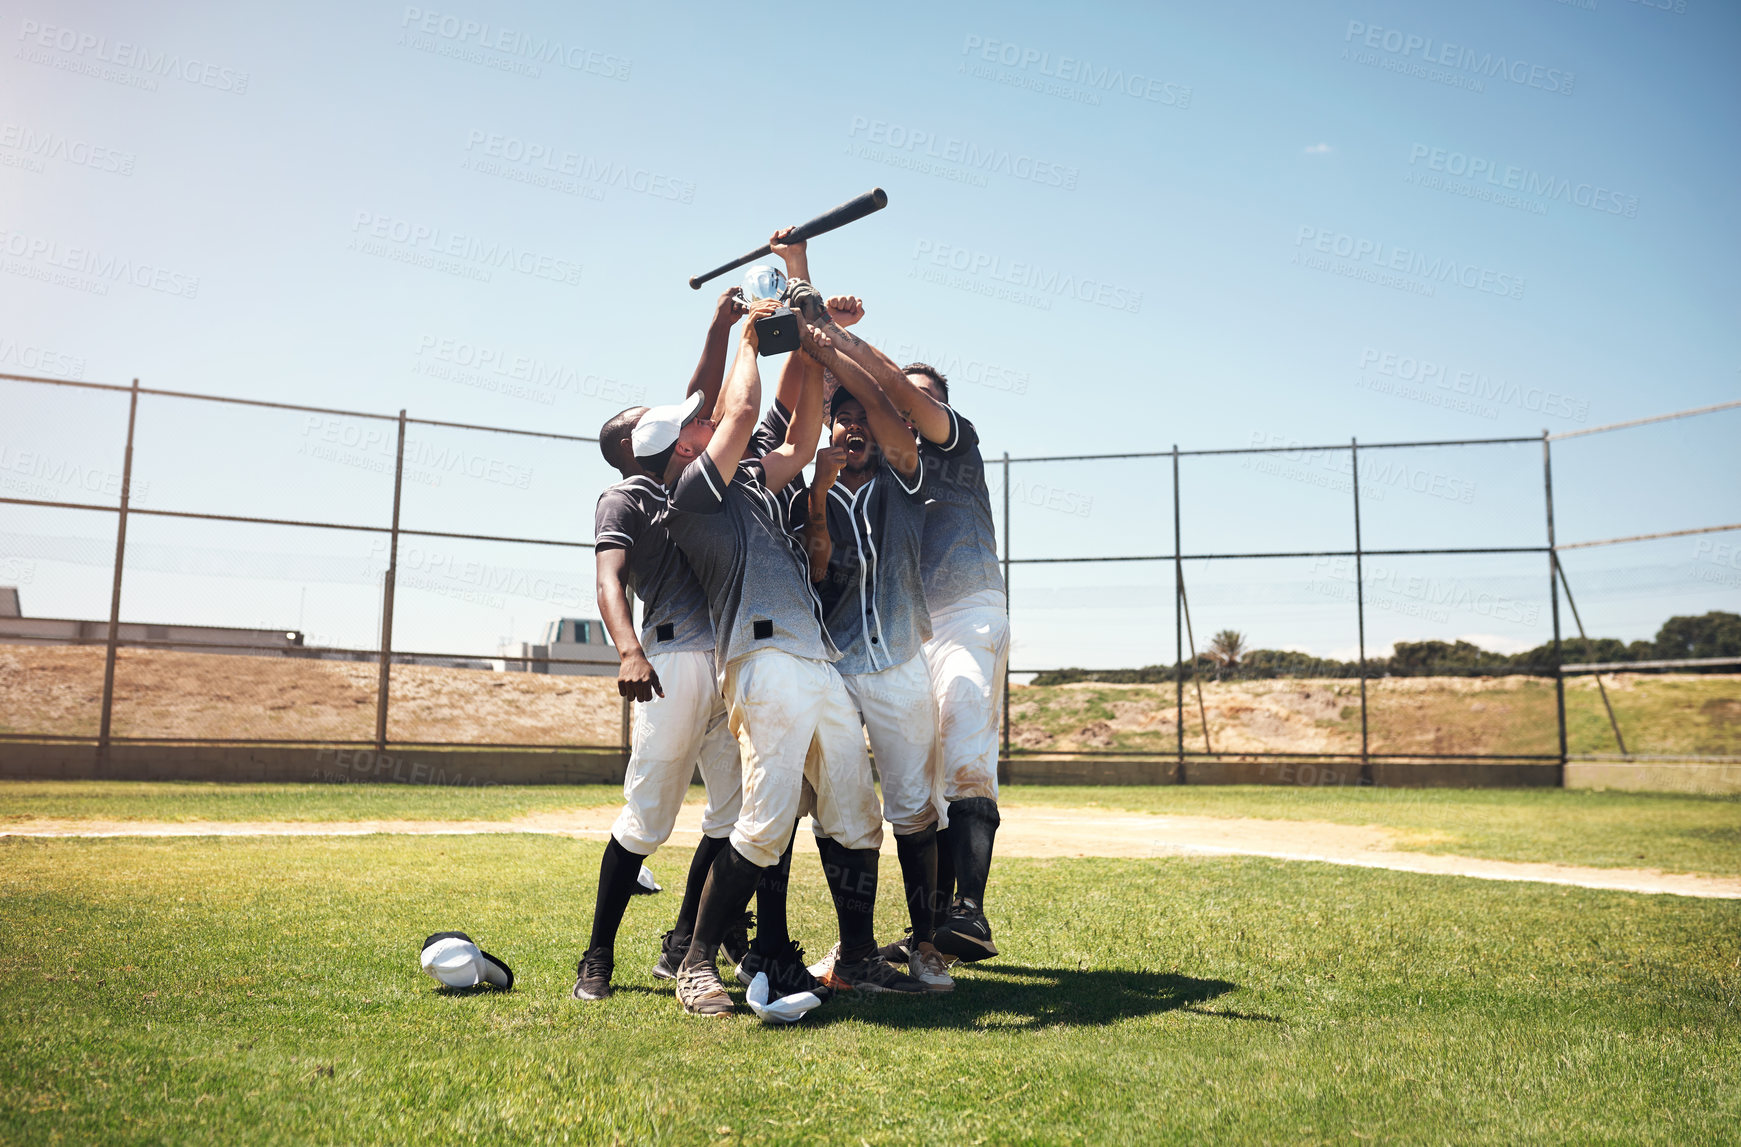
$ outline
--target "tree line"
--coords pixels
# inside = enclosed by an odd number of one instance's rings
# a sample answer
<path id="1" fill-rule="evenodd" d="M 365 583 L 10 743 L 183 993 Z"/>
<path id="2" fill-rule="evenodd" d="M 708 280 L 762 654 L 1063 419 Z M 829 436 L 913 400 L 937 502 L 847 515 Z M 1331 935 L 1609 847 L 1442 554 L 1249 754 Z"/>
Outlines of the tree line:
<path id="1" fill-rule="evenodd" d="M 1651 640 L 1625 642 L 1615 638 L 1561 639 L 1561 662 L 1568 664 L 1741 657 L 1741 615 L 1713 610 L 1702 615 L 1670 617 Z M 1553 677 L 1555 665 L 1552 642 L 1514 654 L 1495 653 L 1463 640 L 1449 641 L 1396 642 L 1391 656 L 1367 658 L 1366 677 L 1528 675 Z M 1213 636 L 1207 649 L 1184 663 L 1184 677 L 1241 680 L 1287 677 L 1359 678 L 1360 664 L 1288 650 L 1246 649 L 1244 634 L 1225 629 Z M 1172 664 L 1157 664 L 1135 669 L 1101 670 L 1066 668 L 1036 675 L 1033 685 L 1054 685 L 1078 682 L 1153 684 L 1172 682 L 1178 669 Z M 1738 672 L 1741 666 L 1717 666 L 1703 671 Z"/>

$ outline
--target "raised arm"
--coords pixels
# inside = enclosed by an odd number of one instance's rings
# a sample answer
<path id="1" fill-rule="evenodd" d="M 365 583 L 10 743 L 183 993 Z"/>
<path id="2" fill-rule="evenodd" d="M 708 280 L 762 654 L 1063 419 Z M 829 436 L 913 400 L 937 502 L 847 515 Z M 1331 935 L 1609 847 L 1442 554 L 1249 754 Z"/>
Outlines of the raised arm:
<path id="1" fill-rule="evenodd" d="M 823 365 L 810 355 L 802 352 L 790 355 L 782 375 L 782 388 L 789 377 L 795 380 L 797 390 L 785 441 L 763 459 L 765 483 L 770 490 L 779 490 L 799 474 L 815 455 L 823 424 Z M 800 320 L 801 340 L 804 325 Z"/>
<path id="2" fill-rule="evenodd" d="M 800 324 L 801 345 L 806 353 L 817 358 L 864 407 L 872 434 L 891 467 L 904 479 L 912 479 L 920 467 L 917 445 L 909 427 L 876 379 L 854 359 L 843 353 L 835 344 L 832 336 L 806 324 Z"/>
<path id="3" fill-rule="evenodd" d="M 608 548 L 595 551 L 596 597 L 602 620 L 619 654 L 618 688 L 620 695 L 637 702 L 649 702 L 655 694 L 664 697 L 660 679 L 645 654 L 635 630 L 627 586 L 628 550 L 620 548 Z"/>
<path id="4" fill-rule="evenodd" d="M 686 390 L 686 395 L 701 391 L 705 396 L 700 412 L 703 417 L 711 417 L 722 385 L 729 346 L 730 327 L 748 311 L 738 288 L 734 287 L 722 292 L 716 303 L 701 356 Z"/>
<path id="5" fill-rule="evenodd" d="M 863 306 L 856 297 L 837 296 L 827 300 L 826 311 L 815 321 L 817 325 L 843 353 L 859 364 L 879 385 L 892 403 L 896 411 L 928 441 L 941 444 L 950 441 L 952 421 L 943 406 L 910 381 L 897 364 L 879 349 L 846 329 L 863 317 Z"/>
<path id="6" fill-rule="evenodd" d="M 845 462 L 845 449 L 828 445 L 817 450 L 813 479 L 808 490 L 808 504 L 805 540 L 809 566 L 809 576 L 812 583 L 819 583 L 826 577 L 832 550 L 832 540 L 827 521 L 827 502 L 828 494 Z"/>
<path id="7" fill-rule="evenodd" d="M 787 411 L 796 413 L 808 377 L 806 373 L 811 362 L 804 354 L 793 354 L 788 356 L 776 386 L 775 398 Z M 771 249 L 782 257 L 788 269 L 788 280 L 798 279 L 808 282 L 807 244 L 803 241 L 793 244 L 787 244 L 780 241 L 795 228 L 788 227 L 776 232 L 769 240 Z M 795 416 L 788 430 L 788 441 L 791 441 L 791 431 L 798 423 Z"/>
<path id="8" fill-rule="evenodd" d="M 757 338 L 754 320 L 772 313 L 777 304 L 772 300 L 761 300 L 749 309 L 729 378 L 721 392 L 715 411 L 716 426 L 706 452 L 721 477 L 729 484 L 743 456 L 760 414 L 761 385 L 757 357 Z"/>
<path id="9" fill-rule="evenodd" d="M 783 241 L 796 228 L 786 227 L 778 231 L 770 238 L 769 245 L 772 252 L 781 256 L 786 265 L 788 278 L 810 281 L 810 273 L 807 260 L 807 243 L 803 241 L 788 244 Z"/>

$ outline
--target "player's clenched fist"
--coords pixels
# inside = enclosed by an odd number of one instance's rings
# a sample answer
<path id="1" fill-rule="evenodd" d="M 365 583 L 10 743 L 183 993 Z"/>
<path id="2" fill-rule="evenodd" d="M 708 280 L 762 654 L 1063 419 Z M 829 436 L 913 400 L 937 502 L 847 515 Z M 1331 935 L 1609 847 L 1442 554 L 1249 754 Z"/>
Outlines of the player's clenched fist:
<path id="1" fill-rule="evenodd" d="M 830 445 L 818 448 L 815 456 L 813 485 L 817 490 L 825 491 L 832 486 L 847 461 L 846 447 Z"/>
<path id="2" fill-rule="evenodd" d="M 830 297 L 826 301 L 826 309 L 829 316 L 839 326 L 843 328 L 852 326 L 863 318 L 865 312 L 863 302 L 857 296 L 843 295 Z"/>
<path id="3" fill-rule="evenodd" d="M 618 677 L 618 686 L 620 695 L 632 701 L 644 703 L 652 700 L 655 694 L 662 699 L 665 695 L 657 673 L 644 653 L 625 653 L 621 659 Z"/>

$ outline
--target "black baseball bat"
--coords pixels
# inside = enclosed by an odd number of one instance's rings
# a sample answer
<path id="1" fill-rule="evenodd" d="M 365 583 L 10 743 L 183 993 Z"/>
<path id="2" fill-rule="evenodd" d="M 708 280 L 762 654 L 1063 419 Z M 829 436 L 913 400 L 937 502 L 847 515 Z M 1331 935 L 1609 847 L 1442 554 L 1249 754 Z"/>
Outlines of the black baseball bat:
<path id="1" fill-rule="evenodd" d="M 887 193 L 879 187 L 856 197 L 795 228 L 791 237 L 792 241 L 802 241 L 838 228 L 884 208 L 888 201 Z M 763 245 L 750 253 L 705 273 L 688 279 L 692 289 L 699 289 L 702 284 L 725 273 L 750 263 L 771 253 L 771 246 Z"/>

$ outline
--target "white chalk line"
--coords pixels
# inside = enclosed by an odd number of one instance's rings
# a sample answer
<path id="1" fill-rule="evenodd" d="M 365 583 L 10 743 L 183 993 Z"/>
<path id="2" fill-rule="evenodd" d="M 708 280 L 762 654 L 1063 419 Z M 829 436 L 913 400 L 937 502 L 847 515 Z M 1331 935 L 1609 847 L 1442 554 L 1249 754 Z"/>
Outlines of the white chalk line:
<path id="1" fill-rule="evenodd" d="M 1006 809 L 997 854 L 1008 857 L 1084 857 L 1237 856 L 1498 881 L 1549 884 L 1605 891 L 1741 900 L 1741 878 L 1499 860 L 1430 853 L 1403 852 L 1385 846 L 1390 834 L 1379 828 L 1309 822 L 1161 815 L 1109 816 L 1102 810 L 1046 810 L 1016 806 Z M 0 827 L 0 837 L 107 839 L 133 838 L 358 837 L 374 835 L 449 836 L 532 835 L 603 839 L 610 835 L 609 825 L 582 823 L 614 818 L 614 808 L 537 815 L 516 821 L 482 822 L 382 821 L 354 822 L 186 822 L 105 823 L 101 829 L 79 829 L 76 822 Z M 698 836 L 698 823 L 680 823 L 672 835 Z M 699 808 L 685 807 L 683 821 L 698 821 Z M 1292 847 L 1257 841 L 1293 838 Z M 893 851 L 893 836 L 885 833 L 884 849 Z"/>

